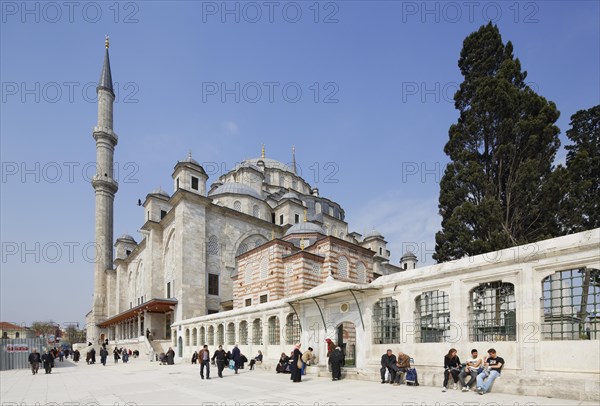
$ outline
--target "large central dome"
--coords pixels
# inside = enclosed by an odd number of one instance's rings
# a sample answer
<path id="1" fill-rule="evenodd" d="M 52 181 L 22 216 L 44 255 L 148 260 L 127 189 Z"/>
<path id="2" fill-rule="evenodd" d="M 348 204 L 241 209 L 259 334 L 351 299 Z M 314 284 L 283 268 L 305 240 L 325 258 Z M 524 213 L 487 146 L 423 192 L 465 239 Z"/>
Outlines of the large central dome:
<path id="1" fill-rule="evenodd" d="M 288 172 L 293 173 L 293 165 L 291 164 L 287 165 L 279 161 L 269 158 L 252 158 L 247 160 L 242 161 L 239 165 L 239 167 L 258 167 L 258 162 L 261 161 L 265 163 L 265 167 L 277 169 Z"/>

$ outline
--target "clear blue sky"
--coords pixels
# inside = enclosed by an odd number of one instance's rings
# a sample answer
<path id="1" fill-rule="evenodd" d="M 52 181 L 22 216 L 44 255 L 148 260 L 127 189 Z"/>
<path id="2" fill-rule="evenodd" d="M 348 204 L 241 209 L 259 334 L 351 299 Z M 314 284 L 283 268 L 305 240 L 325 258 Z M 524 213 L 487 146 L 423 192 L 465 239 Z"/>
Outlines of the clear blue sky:
<path id="1" fill-rule="evenodd" d="M 289 163 L 292 143 L 305 178 L 325 195 L 343 204 L 351 230 L 363 233 L 375 227 L 387 237 L 395 264 L 407 244 L 416 249 L 421 263 L 431 263 L 435 232 L 441 227 L 437 207 L 440 178 L 448 159 L 443 152 L 449 126 L 458 118 L 450 98 L 461 79 L 457 65 L 463 39 L 491 19 L 499 25 L 504 41 L 511 40 L 533 87 L 559 107 L 562 143 L 572 113 L 600 103 L 599 1 L 476 2 L 472 7 L 466 2 L 346 1 L 329 2 L 236 2 L 156 1 L 108 2 L 74 2 L 71 10 L 61 2 L 2 2 L 1 31 L 1 234 L 2 243 L 0 320 L 17 322 L 50 319 L 61 322 L 82 321 L 91 305 L 93 265 L 85 248 L 94 238 L 94 194 L 84 170 L 95 160 L 95 146 L 91 134 L 97 116 L 94 87 L 101 71 L 105 34 L 110 34 L 112 72 L 119 99 L 115 106 L 115 130 L 120 136 L 116 151 L 120 186 L 115 203 L 115 238 L 126 231 L 138 239 L 144 213 L 135 203 L 158 185 L 172 193 L 171 175 L 174 164 L 191 150 L 194 156 L 212 174 L 210 182 L 241 160 L 258 156 L 264 142 L 267 156 Z M 562 149 L 557 160 L 565 160 Z"/>

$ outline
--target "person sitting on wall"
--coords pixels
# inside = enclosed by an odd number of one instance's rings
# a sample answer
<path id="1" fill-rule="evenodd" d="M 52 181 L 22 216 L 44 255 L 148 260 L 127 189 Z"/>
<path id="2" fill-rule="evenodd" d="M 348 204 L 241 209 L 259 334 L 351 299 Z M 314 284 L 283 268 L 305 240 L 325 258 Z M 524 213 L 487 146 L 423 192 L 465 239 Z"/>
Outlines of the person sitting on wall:
<path id="1" fill-rule="evenodd" d="M 452 376 L 454 382 L 455 390 L 459 379 L 458 377 L 460 373 L 461 367 L 460 359 L 457 355 L 457 349 L 451 348 L 444 358 L 444 380 L 443 385 L 442 392 L 446 392 L 450 376 Z"/>
<path id="2" fill-rule="evenodd" d="M 285 354 L 287 353 L 283 352 L 282 351 L 280 358 L 276 367 L 276 372 L 279 373 L 290 373 L 289 364 L 290 357 Z"/>
<path id="3" fill-rule="evenodd" d="M 463 392 L 467 392 L 475 385 L 477 378 L 478 373 L 483 371 L 482 364 L 483 366 L 483 360 L 478 357 L 478 353 L 477 349 L 471 349 L 471 358 L 467 360 L 465 367 L 462 370 L 459 375 L 459 378 Z M 468 382 L 466 382 L 466 378 L 468 376 L 470 377 Z"/>
<path id="4" fill-rule="evenodd" d="M 256 364 L 260 364 L 262 363 L 263 355 L 261 351 L 262 350 L 258 350 L 258 355 L 251 359 L 249 365 L 249 369 L 252 370 L 254 369 L 254 365 Z"/>
<path id="5" fill-rule="evenodd" d="M 478 374 L 477 379 L 477 391 L 481 396 L 485 393 L 490 391 L 494 381 L 496 379 L 501 375 L 501 371 L 505 363 L 504 359 L 498 356 L 497 357 L 496 349 L 492 348 L 488 350 L 488 357 L 486 363 L 484 364 L 485 368 L 482 372 Z"/>
<path id="6" fill-rule="evenodd" d="M 396 358 L 391 349 L 388 349 L 385 354 L 382 355 L 381 360 L 381 367 L 380 371 L 381 379 L 381 384 L 387 383 L 386 378 L 386 371 L 389 372 L 390 377 L 389 382 L 390 384 L 394 383 L 397 369 L 396 362 Z"/>
<path id="7" fill-rule="evenodd" d="M 240 357 L 239 369 L 244 369 L 244 364 L 249 361 L 248 360 L 247 357 L 243 354 L 241 354 Z"/>
<path id="8" fill-rule="evenodd" d="M 403 378 L 406 373 L 410 367 L 410 357 L 402 352 L 399 352 L 397 357 L 396 364 L 397 369 L 396 370 L 396 377 L 393 384 L 397 386 L 403 383 Z"/>

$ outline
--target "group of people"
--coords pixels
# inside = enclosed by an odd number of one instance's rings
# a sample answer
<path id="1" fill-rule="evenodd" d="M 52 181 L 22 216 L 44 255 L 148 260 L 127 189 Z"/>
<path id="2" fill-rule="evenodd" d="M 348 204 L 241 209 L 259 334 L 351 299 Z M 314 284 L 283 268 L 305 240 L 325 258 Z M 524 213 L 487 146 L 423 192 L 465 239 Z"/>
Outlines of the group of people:
<path id="1" fill-rule="evenodd" d="M 389 349 L 381 356 L 381 367 L 380 372 L 382 384 L 389 383 L 397 386 L 406 383 L 405 377 L 411 367 L 410 362 L 410 356 L 400 351 L 397 356 L 393 354 L 393 350 Z M 416 381 L 414 385 L 418 385 L 418 381 Z M 389 374 L 389 380 L 387 377 Z"/>
<path id="2" fill-rule="evenodd" d="M 472 349 L 470 357 L 464 364 L 460 361 L 456 349 L 451 348 L 444 358 L 444 380 L 442 390 L 445 393 L 451 376 L 456 389 L 458 381 L 463 392 L 468 392 L 476 385 L 475 390 L 478 394 L 482 395 L 490 391 L 494 381 L 501 375 L 501 371 L 505 363 L 504 359 L 498 356 L 495 348 L 490 348 L 486 357 L 480 359 L 477 349 Z M 465 380 L 469 378 L 468 382 Z"/>
<path id="3" fill-rule="evenodd" d="M 206 373 L 206 379 L 210 379 L 210 364 L 215 365 L 217 368 L 218 377 L 223 378 L 223 370 L 227 366 L 237 374 L 239 369 L 244 369 L 244 364 L 248 361 L 247 357 L 242 354 L 237 343 L 231 351 L 225 351 L 222 345 L 219 345 L 211 358 L 209 347 L 205 343 L 200 351 L 194 353 L 192 357 L 192 364 L 200 363 L 200 373 L 201 379 L 205 379 L 205 371 Z M 254 369 L 254 365 L 258 362 L 262 362 L 262 353 L 259 349 L 257 356 L 250 361 L 250 369 Z"/>
<path id="4" fill-rule="evenodd" d="M 290 379 L 294 382 L 301 382 L 301 377 L 306 374 L 306 367 L 312 364 L 314 360 L 313 348 L 309 347 L 304 353 L 301 350 L 301 344 L 297 343 L 289 356 L 285 352 L 281 353 L 280 358 L 276 366 L 276 373 L 290 373 Z M 340 347 L 335 345 L 330 339 L 327 339 L 328 348 L 327 355 L 329 368 L 332 373 L 332 380 L 336 381 L 341 379 L 341 367 L 344 365 L 345 357 Z"/>

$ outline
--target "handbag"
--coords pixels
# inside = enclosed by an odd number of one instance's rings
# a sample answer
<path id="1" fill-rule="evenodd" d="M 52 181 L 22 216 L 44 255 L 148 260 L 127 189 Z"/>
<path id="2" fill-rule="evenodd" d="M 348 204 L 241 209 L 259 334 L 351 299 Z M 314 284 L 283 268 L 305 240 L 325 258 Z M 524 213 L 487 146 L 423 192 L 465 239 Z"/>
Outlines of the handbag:
<path id="1" fill-rule="evenodd" d="M 297 362 L 297 368 L 301 369 L 303 367 L 303 363 L 301 359 L 299 358 Z"/>

